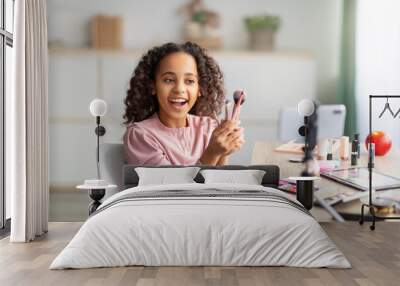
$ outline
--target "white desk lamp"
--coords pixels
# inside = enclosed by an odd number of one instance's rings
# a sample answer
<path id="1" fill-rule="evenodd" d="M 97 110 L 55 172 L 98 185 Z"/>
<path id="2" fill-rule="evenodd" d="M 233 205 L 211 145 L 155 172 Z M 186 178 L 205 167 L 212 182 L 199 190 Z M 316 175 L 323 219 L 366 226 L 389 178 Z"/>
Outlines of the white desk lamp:
<path id="1" fill-rule="evenodd" d="M 313 204 L 313 194 L 314 188 L 313 184 L 314 180 L 318 180 L 319 169 L 318 165 L 313 158 L 312 152 L 316 145 L 317 136 L 317 132 L 316 119 L 317 121 L 316 104 L 312 100 L 304 99 L 298 103 L 298 113 L 304 117 L 304 126 L 299 127 L 299 134 L 305 137 L 304 152 L 304 157 L 303 161 L 305 164 L 305 168 L 300 177 L 292 177 L 289 179 L 295 180 L 297 192 L 296 193 L 297 200 L 303 204 L 307 209 L 311 209 Z"/>
<path id="2" fill-rule="evenodd" d="M 91 101 L 89 109 L 91 114 L 96 118 L 96 122 L 97 126 L 95 130 L 97 137 L 97 148 L 96 152 L 97 170 L 97 179 L 85 180 L 84 185 L 77 186 L 78 189 L 85 189 L 89 190 L 89 195 L 93 202 L 89 206 L 89 215 L 93 213 L 101 203 L 100 200 L 104 197 L 106 188 L 117 187 L 114 185 L 109 185 L 106 181 L 101 179 L 99 156 L 100 158 L 99 149 L 99 137 L 104 135 L 106 131 L 104 127 L 100 125 L 100 118 L 106 114 L 107 109 L 107 105 L 105 101 L 100 99 L 95 99 Z"/>
<path id="3" fill-rule="evenodd" d="M 96 122 L 97 126 L 95 130 L 95 132 L 97 136 L 97 157 L 96 155 L 97 161 L 97 179 L 100 180 L 101 178 L 100 173 L 99 152 L 99 137 L 104 135 L 106 131 L 104 127 L 100 125 L 100 118 L 106 114 L 107 109 L 107 105 L 105 101 L 100 99 L 95 99 L 91 101 L 89 109 L 92 116 L 96 117 Z"/>

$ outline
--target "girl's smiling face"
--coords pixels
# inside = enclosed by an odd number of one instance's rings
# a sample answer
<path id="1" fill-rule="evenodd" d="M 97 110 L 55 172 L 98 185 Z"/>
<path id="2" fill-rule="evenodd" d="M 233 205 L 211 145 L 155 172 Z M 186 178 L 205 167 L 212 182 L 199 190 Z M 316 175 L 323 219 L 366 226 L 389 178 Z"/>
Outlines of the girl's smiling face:
<path id="1" fill-rule="evenodd" d="M 186 117 L 188 113 L 194 105 L 199 95 L 199 85 L 197 67 L 194 57 L 184 52 L 177 52 L 165 56 L 160 62 L 156 72 L 154 89 L 159 105 L 159 116 L 162 123 L 167 126 L 173 128 L 182 127 L 186 127 Z"/>

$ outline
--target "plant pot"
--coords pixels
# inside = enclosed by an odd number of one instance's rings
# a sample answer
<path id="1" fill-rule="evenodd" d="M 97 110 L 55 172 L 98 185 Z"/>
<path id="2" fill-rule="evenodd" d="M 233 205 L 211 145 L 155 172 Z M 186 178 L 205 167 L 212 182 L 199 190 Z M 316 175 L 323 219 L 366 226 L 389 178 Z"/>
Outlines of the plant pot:
<path id="1" fill-rule="evenodd" d="M 250 42 L 250 49 L 255 50 L 271 51 L 274 50 L 274 36 L 275 32 L 273 30 L 269 29 L 256 29 L 258 30 L 251 31 L 249 36 Z"/>

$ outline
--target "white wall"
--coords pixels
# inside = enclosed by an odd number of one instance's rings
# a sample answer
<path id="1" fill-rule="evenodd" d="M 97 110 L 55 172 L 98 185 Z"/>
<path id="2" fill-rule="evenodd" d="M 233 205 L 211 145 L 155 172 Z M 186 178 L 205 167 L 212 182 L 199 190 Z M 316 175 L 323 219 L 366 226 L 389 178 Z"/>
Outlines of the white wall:
<path id="1" fill-rule="evenodd" d="M 224 39 L 225 49 L 244 49 L 247 45 L 247 34 L 242 20 L 244 16 L 263 13 L 269 13 L 281 16 L 282 20 L 282 26 L 277 36 L 277 48 L 281 50 L 296 50 L 309 51 L 315 56 L 317 63 L 317 95 L 322 102 L 329 103 L 335 102 L 338 73 L 340 34 L 340 27 L 342 0 L 221 0 L 215 1 L 203 0 L 207 7 L 220 13 L 222 20 L 220 31 Z M 184 16 L 178 13 L 178 8 L 190 0 L 143 0 L 48 0 L 48 12 L 49 42 L 60 41 L 70 47 L 81 47 L 89 45 L 89 18 L 97 13 L 104 13 L 120 15 L 124 18 L 124 47 L 130 49 L 146 49 L 154 45 L 170 41 L 181 41 L 181 31 L 184 20 Z"/>
<path id="2" fill-rule="evenodd" d="M 368 132 L 368 121 L 369 95 L 400 95 L 400 19 L 397 12 L 400 11 L 400 1 L 396 0 L 363 0 L 358 3 L 358 13 L 356 43 L 356 88 L 358 123 L 361 134 L 361 138 L 365 139 Z M 393 119 L 388 112 L 380 120 L 378 117 L 384 107 L 386 99 L 373 100 L 373 130 L 382 130 L 391 136 L 395 147 L 400 148 L 400 118 Z M 400 99 L 391 99 L 390 104 L 395 113 L 400 107 Z"/>
<path id="3" fill-rule="evenodd" d="M 247 45 L 247 34 L 242 20 L 244 16 L 263 13 L 280 15 L 282 19 L 282 26 L 277 36 L 277 51 L 290 51 L 254 56 L 245 52 L 243 58 L 236 52 L 230 53 L 223 52 L 214 54 L 225 75 L 228 95 L 237 87 L 243 87 L 257 100 L 247 101 L 242 113 L 242 123 L 246 129 L 247 142 L 241 153 L 233 157 L 231 163 L 249 163 L 254 140 L 276 138 L 276 128 L 278 111 L 281 106 L 294 105 L 304 97 L 317 97 L 323 102 L 330 103 L 335 101 L 338 74 L 340 26 L 342 0 L 262 0 L 234 1 L 222 0 L 215 1 L 205 0 L 206 6 L 220 13 L 222 20 L 220 31 L 224 41 L 226 50 L 244 50 Z M 91 99 L 97 96 L 105 98 L 111 106 L 105 124 L 107 131 L 104 141 L 119 141 L 123 131 L 121 124 L 123 111 L 123 99 L 125 95 L 127 82 L 137 60 L 137 56 L 112 54 L 107 56 L 91 53 L 75 54 L 50 53 L 49 97 L 50 111 L 50 174 L 51 184 L 71 185 L 95 175 L 95 157 L 94 148 L 95 144 L 93 119 L 89 117 L 87 108 Z M 178 7 L 189 2 L 183 0 L 149 1 L 129 0 L 48 0 L 48 26 L 50 42 L 62 42 L 65 47 L 79 48 L 89 46 L 89 18 L 98 13 L 103 13 L 124 16 L 124 48 L 139 51 L 139 55 L 149 47 L 169 41 L 180 41 L 184 16 L 177 13 Z"/>

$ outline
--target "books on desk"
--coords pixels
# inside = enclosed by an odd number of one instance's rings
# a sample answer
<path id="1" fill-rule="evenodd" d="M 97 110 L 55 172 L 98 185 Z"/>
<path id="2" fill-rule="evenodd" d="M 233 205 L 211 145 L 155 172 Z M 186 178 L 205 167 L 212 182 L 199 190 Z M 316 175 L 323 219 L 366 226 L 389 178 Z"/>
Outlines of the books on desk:
<path id="1" fill-rule="evenodd" d="M 275 148 L 274 151 L 279 152 L 289 153 L 294 154 L 302 154 L 304 153 L 303 149 L 304 147 L 304 143 L 296 143 L 294 139 L 293 141 L 290 141 Z"/>
<path id="2" fill-rule="evenodd" d="M 296 189 L 296 181 L 292 180 L 293 179 L 285 178 L 287 179 L 283 179 L 279 180 L 279 184 L 278 189 L 289 193 L 296 194 L 297 190 Z M 314 186 L 314 189 L 315 191 L 319 189 L 317 186 Z"/>
<path id="3" fill-rule="evenodd" d="M 274 149 L 275 152 L 279 152 L 293 154 L 297 154 L 301 155 L 304 154 L 304 143 L 299 143 L 294 140 L 293 140 L 279 146 Z M 318 150 L 318 146 L 316 146 L 316 147 L 313 151 L 314 154 L 317 154 Z"/>

